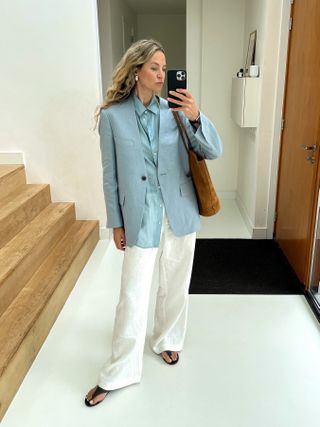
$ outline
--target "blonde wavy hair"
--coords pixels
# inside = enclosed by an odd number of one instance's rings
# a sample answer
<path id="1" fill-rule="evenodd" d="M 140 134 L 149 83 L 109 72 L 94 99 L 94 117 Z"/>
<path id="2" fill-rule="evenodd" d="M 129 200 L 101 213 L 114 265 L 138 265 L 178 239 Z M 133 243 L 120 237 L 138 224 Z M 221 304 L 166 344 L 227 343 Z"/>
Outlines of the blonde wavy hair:
<path id="1" fill-rule="evenodd" d="M 112 85 L 107 89 L 106 96 L 102 104 L 97 107 L 94 117 L 95 119 L 95 128 L 97 127 L 100 116 L 101 110 L 126 99 L 131 95 L 135 85 L 135 72 L 137 68 L 141 68 L 153 55 L 156 52 L 160 50 L 164 53 L 164 48 L 159 42 L 152 39 L 143 39 L 132 44 L 125 53 L 115 68 L 112 75 Z"/>

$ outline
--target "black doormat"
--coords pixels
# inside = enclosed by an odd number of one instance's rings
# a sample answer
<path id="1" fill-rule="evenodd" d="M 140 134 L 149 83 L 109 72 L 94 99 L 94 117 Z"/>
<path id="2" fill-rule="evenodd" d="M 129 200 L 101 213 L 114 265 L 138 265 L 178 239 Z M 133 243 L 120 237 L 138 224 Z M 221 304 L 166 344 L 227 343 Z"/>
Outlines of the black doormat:
<path id="1" fill-rule="evenodd" d="M 291 267 L 276 241 L 272 240 L 232 239 L 197 239 L 196 244 L 193 268 L 189 293 L 194 294 L 304 294 L 304 288 Z"/>

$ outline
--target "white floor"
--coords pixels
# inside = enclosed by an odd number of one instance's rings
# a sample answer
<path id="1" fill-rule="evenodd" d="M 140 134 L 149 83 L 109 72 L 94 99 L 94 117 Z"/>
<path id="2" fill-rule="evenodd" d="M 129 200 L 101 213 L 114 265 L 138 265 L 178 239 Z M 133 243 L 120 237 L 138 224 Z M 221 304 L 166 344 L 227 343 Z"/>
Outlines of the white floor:
<path id="1" fill-rule="evenodd" d="M 153 426 L 182 427 L 206 426 L 227 427 L 318 427 L 320 423 L 320 328 L 303 296 L 191 295 L 188 329 L 184 350 L 177 365 L 168 366 L 145 345 L 144 371 L 141 383 L 111 393 L 103 403 L 93 408 L 87 408 L 82 401 L 88 389 L 95 385 L 99 369 L 109 353 L 115 308 L 118 296 L 122 253 L 115 251 L 113 244 L 106 248 L 106 242 L 101 241 L 79 279 L 73 291 L 4 418 L 0 427 L 86 427 L 90 426 L 141 427 Z M 214 237 L 247 237 L 243 224 L 224 220 L 234 217 L 238 222 L 239 218 L 233 200 L 224 204 L 224 214 L 211 219 L 219 233 Z M 155 293 L 154 288 L 151 297 L 147 341 L 151 330 Z M 232 236 L 229 230 L 235 230 Z"/>

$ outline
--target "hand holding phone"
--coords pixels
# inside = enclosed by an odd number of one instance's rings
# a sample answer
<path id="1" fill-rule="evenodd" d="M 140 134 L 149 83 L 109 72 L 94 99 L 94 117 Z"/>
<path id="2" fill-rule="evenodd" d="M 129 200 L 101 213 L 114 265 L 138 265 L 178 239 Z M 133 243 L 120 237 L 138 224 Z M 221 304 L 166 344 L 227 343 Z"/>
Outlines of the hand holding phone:
<path id="1" fill-rule="evenodd" d="M 187 85 L 187 74 L 185 70 L 168 70 L 167 73 L 167 80 L 168 96 L 170 96 L 170 91 L 176 91 L 176 89 L 186 89 Z M 181 106 L 171 101 L 168 101 L 169 107 L 170 108 L 176 108 Z M 178 99 L 177 97 L 173 96 L 171 96 L 171 98 Z"/>
<path id="2" fill-rule="evenodd" d="M 187 75 L 185 70 L 168 70 L 167 73 L 168 100 L 169 108 L 171 108 L 175 111 L 183 111 L 188 119 L 191 121 L 194 121 L 198 119 L 200 113 L 194 98 L 192 94 L 186 89 L 187 83 Z"/>

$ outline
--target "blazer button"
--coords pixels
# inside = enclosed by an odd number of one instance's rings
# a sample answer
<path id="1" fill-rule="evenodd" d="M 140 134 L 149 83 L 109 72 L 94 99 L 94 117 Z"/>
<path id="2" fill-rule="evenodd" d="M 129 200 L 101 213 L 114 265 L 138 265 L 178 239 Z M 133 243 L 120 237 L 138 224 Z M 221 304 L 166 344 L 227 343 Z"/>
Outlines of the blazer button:
<path id="1" fill-rule="evenodd" d="M 141 179 L 144 181 L 147 179 L 146 176 L 142 176 Z"/>

